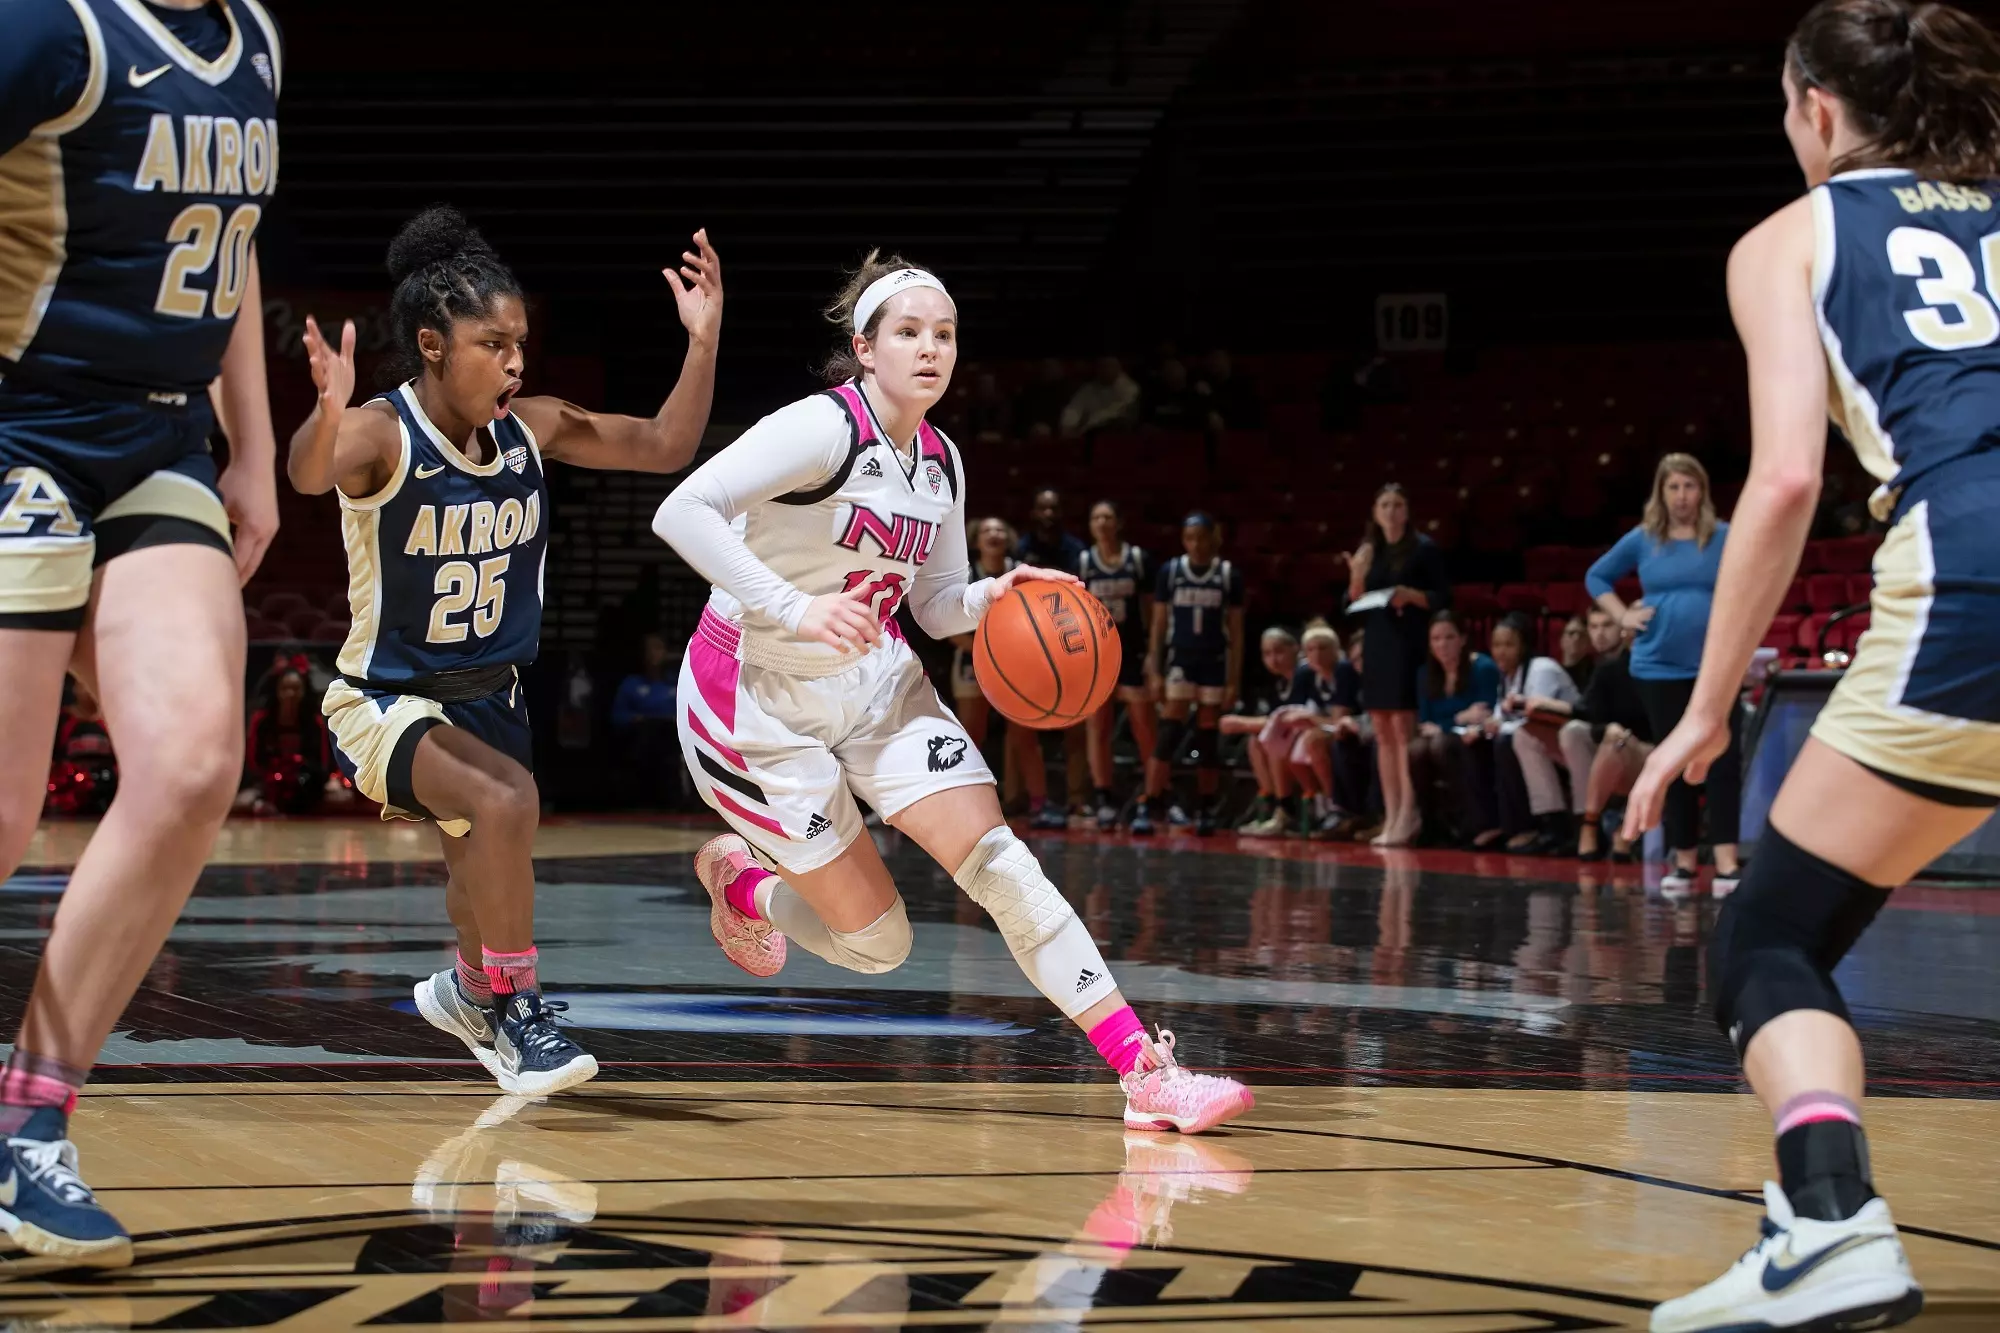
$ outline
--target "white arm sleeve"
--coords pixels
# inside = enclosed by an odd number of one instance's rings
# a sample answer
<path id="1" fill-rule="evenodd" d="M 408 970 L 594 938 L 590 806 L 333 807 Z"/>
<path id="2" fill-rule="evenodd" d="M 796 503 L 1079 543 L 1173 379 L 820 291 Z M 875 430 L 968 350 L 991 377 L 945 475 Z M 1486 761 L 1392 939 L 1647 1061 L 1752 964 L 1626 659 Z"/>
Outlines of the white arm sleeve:
<path id="1" fill-rule="evenodd" d="M 994 580 L 989 578 L 968 585 L 969 555 L 966 540 L 963 466 L 955 445 L 947 440 L 957 484 L 951 509 L 928 558 L 915 577 L 907 601 L 916 622 L 929 636 L 942 639 L 974 631 L 991 604 Z"/>
<path id="2" fill-rule="evenodd" d="M 812 596 L 780 577 L 752 553 L 732 524 L 753 505 L 821 483 L 831 477 L 846 459 L 849 431 L 844 412 L 832 399 L 816 395 L 772 412 L 687 477 L 658 507 L 652 529 L 709 582 L 737 599 L 743 606 L 783 625 L 788 632 L 795 632 Z"/>

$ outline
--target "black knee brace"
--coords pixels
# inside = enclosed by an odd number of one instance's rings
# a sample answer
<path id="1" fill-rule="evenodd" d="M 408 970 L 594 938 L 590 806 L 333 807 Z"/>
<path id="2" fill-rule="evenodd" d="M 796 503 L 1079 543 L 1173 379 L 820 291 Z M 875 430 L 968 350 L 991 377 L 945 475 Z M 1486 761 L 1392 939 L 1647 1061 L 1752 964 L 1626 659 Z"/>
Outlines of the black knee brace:
<path id="1" fill-rule="evenodd" d="M 1756 1033 L 1771 1021 L 1793 1010 L 1819 1010 L 1852 1021 L 1831 973 L 1887 901 L 1890 894 L 1800 848 L 1768 825 L 1739 889 L 1723 903 L 1710 946 L 1709 973 L 1717 1022 L 1742 1057 Z"/>
<path id="2" fill-rule="evenodd" d="M 1216 726 L 1197 726 L 1192 734 L 1198 753 L 1196 763 L 1201 770 L 1219 770 L 1222 766 L 1220 731 Z"/>
<path id="3" fill-rule="evenodd" d="M 1189 720 L 1185 718 L 1162 717 L 1159 722 L 1153 758 L 1163 763 L 1171 764 L 1176 761 L 1189 727 Z"/>

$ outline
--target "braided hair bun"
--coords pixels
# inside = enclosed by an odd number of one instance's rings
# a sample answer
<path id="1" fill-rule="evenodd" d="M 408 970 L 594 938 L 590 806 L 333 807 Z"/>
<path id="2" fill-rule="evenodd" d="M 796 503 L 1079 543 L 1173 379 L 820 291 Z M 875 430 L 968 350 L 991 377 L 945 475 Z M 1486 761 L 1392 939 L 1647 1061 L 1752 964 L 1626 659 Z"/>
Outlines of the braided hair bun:
<path id="1" fill-rule="evenodd" d="M 493 250 L 459 210 L 449 205 L 437 204 L 425 209 L 405 223 L 388 247 L 386 265 L 392 281 L 398 284 L 428 266 L 453 260 L 463 254 L 493 255 Z"/>
<path id="2" fill-rule="evenodd" d="M 439 203 L 425 209 L 405 223 L 389 246 L 385 263 L 395 286 L 390 312 L 396 351 L 386 366 L 390 384 L 415 376 L 421 366 L 417 334 L 427 327 L 448 339 L 455 320 L 488 315 L 497 296 L 522 297 L 521 285 L 496 252 L 456 208 Z"/>

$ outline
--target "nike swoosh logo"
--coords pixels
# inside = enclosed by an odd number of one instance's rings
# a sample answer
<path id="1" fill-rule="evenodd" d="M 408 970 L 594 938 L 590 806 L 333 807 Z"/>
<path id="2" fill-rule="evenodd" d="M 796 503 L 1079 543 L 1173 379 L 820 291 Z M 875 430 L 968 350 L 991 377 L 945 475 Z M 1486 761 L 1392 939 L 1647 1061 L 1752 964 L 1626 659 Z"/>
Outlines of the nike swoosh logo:
<path id="1" fill-rule="evenodd" d="M 419 480 L 427 479 L 438 474 L 444 470 L 443 465 L 434 465 L 427 469 L 421 465 L 415 468 L 414 475 Z"/>
<path id="2" fill-rule="evenodd" d="M 0 1186 L 0 1206 L 13 1207 L 16 1201 L 17 1193 L 17 1174 L 10 1171 L 4 1186 Z"/>
<path id="3" fill-rule="evenodd" d="M 1887 1238 L 1878 1234 L 1846 1237 L 1816 1252 L 1790 1268 L 1783 1268 L 1775 1258 L 1768 1262 L 1761 1278 L 1763 1288 L 1768 1294 L 1784 1290 L 1831 1259 L 1867 1244 Z"/>
<path id="4" fill-rule="evenodd" d="M 170 71 L 174 67 L 169 63 L 151 71 L 142 74 L 137 68 L 136 64 L 132 65 L 128 72 L 129 85 L 135 88 L 142 88 Z"/>

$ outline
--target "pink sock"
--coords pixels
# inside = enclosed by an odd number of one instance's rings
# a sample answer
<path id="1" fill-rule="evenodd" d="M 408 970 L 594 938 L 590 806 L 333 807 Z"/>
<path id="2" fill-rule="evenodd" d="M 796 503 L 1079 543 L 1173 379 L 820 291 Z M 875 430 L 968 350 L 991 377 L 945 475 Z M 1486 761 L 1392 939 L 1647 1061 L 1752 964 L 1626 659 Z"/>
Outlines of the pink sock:
<path id="1" fill-rule="evenodd" d="M 1143 1043 L 1132 1039 L 1136 1034 L 1143 1034 L 1144 1026 L 1129 1005 L 1121 1008 L 1089 1030 L 1088 1036 L 1099 1053 L 1120 1076 L 1130 1072 L 1141 1060 Z"/>
<path id="2" fill-rule="evenodd" d="M 78 1091 L 88 1077 L 88 1070 L 80 1070 L 55 1059 L 16 1049 L 0 1071 L 0 1132 L 12 1133 L 18 1130 L 37 1109 L 58 1106 L 66 1116 L 74 1112 Z"/>
<path id="3" fill-rule="evenodd" d="M 455 970 L 458 987 L 464 998 L 480 1005 L 491 1006 L 493 989 L 482 966 L 470 963 L 460 952 L 455 959 Z"/>
<path id="4" fill-rule="evenodd" d="M 495 996 L 502 997 L 523 991 L 538 990 L 537 966 L 538 950 L 532 947 L 519 953 L 504 953 L 482 948 L 483 970 Z"/>
<path id="5" fill-rule="evenodd" d="M 1781 1106 L 1775 1118 L 1777 1135 L 1781 1136 L 1802 1125 L 1823 1121 L 1844 1121 L 1859 1125 L 1861 1121 L 1860 1110 L 1855 1104 L 1839 1094 L 1825 1091 L 1814 1091 L 1797 1095 Z"/>
<path id="6" fill-rule="evenodd" d="M 755 894 L 765 880 L 775 878 L 772 872 L 759 866 L 751 866 L 740 873 L 725 887 L 724 896 L 729 905 L 753 920 L 765 919 L 757 908 Z"/>

